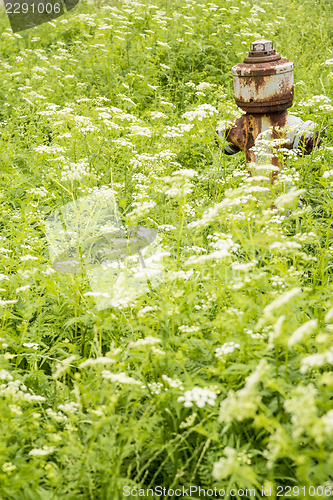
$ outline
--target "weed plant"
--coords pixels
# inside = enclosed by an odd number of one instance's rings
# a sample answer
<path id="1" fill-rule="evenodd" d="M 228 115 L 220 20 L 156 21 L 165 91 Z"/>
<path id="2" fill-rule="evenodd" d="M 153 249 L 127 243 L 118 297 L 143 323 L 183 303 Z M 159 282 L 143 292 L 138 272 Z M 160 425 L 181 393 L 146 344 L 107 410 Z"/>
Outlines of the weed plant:
<path id="1" fill-rule="evenodd" d="M 333 490 L 333 321 L 332 278 L 333 260 L 332 122 L 333 4 L 327 0 L 282 0 L 278 2 L 229 0 L 115 1 L 88 5 L 81 3 L 71 14 L 36 28 L 13 35 L 4 11 L 1 15 L 0 158 L 1 207 L 0 392 L 0 499 L 9 500 L 116 500 L 124 498 L 124 486 L 144 491 L 159 485 L 171 489 L 194 487 L 223 489 L 233 498 L 262 498 L 262 486 L 278 499 L 278 486 L 291 487 L 293 498 L 329 498 Z M 150 227 L 160 234 L 164 272 L 160 285 L 134 300 L 124 292 L 109 308 L 98 310 L 86 273 L 56 273 L 50 259 L 44 222 L 57 209 L 74 200 L 95 193 L 113 193 L 124 225 Z M 229 157 L 216 144 L 215 127 L 218 120 L 240 116 L 233 99 L 231 67 L 244 58 L 253 39 L 271 38 L 277 51 L 295 63 L 295 102 L 290 111 L 304 120 L 313 119 L 324 130 L 322 146 L 307 156 L 289 157 L 273 186 L 248 175 L 243 153 Z M 262 166 L 261 176 L 270 176 L 269 166 Z M 239 492 L 254 488 L 255 494 Z M 163 498 L 177 498 L 171 493 Z"/>

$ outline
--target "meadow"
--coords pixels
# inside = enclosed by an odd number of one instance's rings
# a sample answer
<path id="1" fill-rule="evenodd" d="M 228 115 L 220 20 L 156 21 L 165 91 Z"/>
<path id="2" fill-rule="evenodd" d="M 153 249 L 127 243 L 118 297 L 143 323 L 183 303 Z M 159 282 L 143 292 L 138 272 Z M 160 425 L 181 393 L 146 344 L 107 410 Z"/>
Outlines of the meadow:
<path id="1" fill-rule="evenodd" d="M 130 498 L 325 498 L 333 497 L 333 283 L 333 129 L 333 5 L 330 0 L 253 0 L 157 0 L 110 1 L 81 4 L 68 15 L 34 29 L 13 34 L 5 13 L 1 11 L 0 50 L 0 200 L 1 204 L 0 263 L 0 500 L 114 500 Z M 295 101 L 289 112 L 324 128 L 321 146 L 307 156 L 285 156 L 283 170 L 274 184 L 266 186 L 249 177 L 243 153 L 226 157 L 216 143 L 216 122 L 241 115 L 234 102 L 231 67 L 244 59 L 252 41 L 262 37 L 273 40 L 275 50 L 295 63 Z M 164 267 L 159 282 L 137 297 L 126 292 L 126 282 L 107 308 L 97 308 L 99 292 L 92 288 L 85 269 L 74 273 L 57 272 L 51 262 L 46 219 L 69 203 L 93 196 L 111 209 L 116 204 L 122 225 L 147 227 L 158 233 L 159 248 L 154 260 Z M 223 490 L 225 496 L 199 492 L 199 488 Z"/>

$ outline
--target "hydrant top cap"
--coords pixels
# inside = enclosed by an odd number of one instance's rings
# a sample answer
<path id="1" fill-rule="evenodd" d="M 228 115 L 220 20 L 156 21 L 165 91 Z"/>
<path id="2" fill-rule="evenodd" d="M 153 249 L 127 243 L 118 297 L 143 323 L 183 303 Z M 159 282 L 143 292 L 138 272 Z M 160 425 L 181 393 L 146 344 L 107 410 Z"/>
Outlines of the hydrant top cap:
<path id="1" fill-rule="evenodd" d="M 260 39 L 251 43 L 251 51 L 268 51 L 273 50 L 273 42 L 269 40 L 261 39 Z"/>
<path id="2" fill-rule="evenodd" d="M 244 63 L 251 64 L 258 64 L 266 62 L 271 62 L 281 60 L 281 55 L 277 54 L 273 47 L 273 41 L 264 39 L 259 39 L 251 43 L 251 48 L 249 52 L 247 57 L 244 58 Z"/>

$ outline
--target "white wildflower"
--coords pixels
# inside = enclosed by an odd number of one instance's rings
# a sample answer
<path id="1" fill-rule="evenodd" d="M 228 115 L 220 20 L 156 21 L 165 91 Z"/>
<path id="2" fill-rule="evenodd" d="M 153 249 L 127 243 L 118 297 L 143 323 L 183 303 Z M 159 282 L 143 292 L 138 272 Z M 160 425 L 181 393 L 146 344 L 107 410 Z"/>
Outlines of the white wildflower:
<path id="1" fill-rule="evenodd" d="M 222 357 L 228 354 L 233 353 L 236 349 L 240 349 L 240 344 L 233 342 L 225 342 L 221 347 L 217 348 L 216 347 L 215 353 L 217 357 Z"/>
<path id="2" fill-rule="evenodd" d="M 153 383 L 148 383 L 148 386 L 150 390 L 152 393 L 157 395 L 161 393 L 161 391 L 163 388 L 163 384 L 159 382 L 151 382 Z M 147 388 L 144 385 L 140 387 L 143 388 Z"/>
<path id="3" fill-rule="evenodd" d="M 333 434 L 333 410 L 329 410 L 321 419 L 321 421 L 324 425 L 324 427 L 325 431 L 328 436 L 332 436 Z"/>
<path id="4" fill-rule="evenodd" d="M 30 285 L 26 285 L 21 287 L 20 287 L 15 290 L 16 294 L 17 293 L 28 290 L 29 288 L 30 290 Z"/>
<path id="5" fill-rule="evenodd" d="M 333 170 L 329 170 L 324 172 L 322 177 L 324 178 L 328 178 L 333 176 Z"/>
<path id="6" fill-rule="evenodd" d="M 207 117 L 213 116 L 219 112 L 216 108 L 209 104 L 202 104 L 198 106 L 198 107 L 191 111 L 187 112 L 182 115 L 182 118 L 189 119 L 187 120 L 192 121 L 196 119 L 197 117 L 199 121 L 201 121 Z"/>
<path id="7" fill-rule="evenodd" d="M 38 197 L 45 198 L 48 194 L 48 193 L 47 189 L 42 186 L 43 187 L 36 188 L 32 188 L 27 192 Z"/>
<path id="8" fill-rule="evenodd" d="M 179 389 L 180 390 L 184 390 L 184 388 L 182 383 L 183 382 L 177 379 L 173 379 L 164 374 L 162 375 L 162 379 L 166 381 L 171 388 Z"/>
<path id="9" fill-rule="evenodd" d="M 155 337 L 149 336 L 143 339 L 138 339 L 138 340 L 134 342 L 130 342 L 128 345 L 128 347 L 138 347 L 148 345 L 153 345 L 161 342 L 161 339 Z"/>
<path id="10" fill-rule="evenodd" d="M 264 318 L 268 318 L 272 316 L 272 314 L 285 305 L 289 303 L 291 299 L 303 291 L 298 287 L 296 287 L 292 289 L 285 292 L 272 302 L 264 308 Z"/>
<path id="11" fill-rule="evenodd" d="M 317 408 L 315 398 L 317 394 L 317 389 L 311 384 L 305 386 L 300 385 L 296 387 L 291 398 L 284 400 L 284 406 L 287 412 L 291 414 L 291 420 L 293 425 L 292 434 L 295 439 L 299 438 L 304 432 L 308 432 L 313 427 L 317 420 Z"/>
<path id="12" fill-rule="evenodd" d="M 49 407 L 46 411 L 47 414 L 53 419 L 57 422 L 64 422 L 68 420 L 68 417 L 63 414 L 64 413 L 54 411 L 50 408 Z"/>
<path id="13" fill-rule="evenodd" d="M 290 206 L 298 202 L 301 195 L 305 193 L 305 189 L 298 189 L 298 190 L 294 187 L 293 187 L 288 191 L 290 192 L 281 195 L 276 199 L 275 203 L 278 208 L 282 209 Z"/>
<path id="14" fill-rule="evenodd" d="M 79 181 L 86 177 L 91 176 L 91 172 L 89 169 L 89 163 L 87 158 L 78 160 L 75 164 L 75 162 L 71 162 L 68 164 L 63 166 L 63 169 L 61 173 L 61 181 L 75 181 L 73 180 Z"/>
<path id="15" fill-rule="evenodd" d="M 162 356 L 166 355 L 165 351 L 162 350 L 153 346 L 152 346 L 151 350 L 154 354 Z"/>
<path id="16" fill-rule="evenodd" d="M 62 153 L 66 151 L 66 148 L 64 147 L 54 145 L 54 146 L 41 145 L 34 148 L 34 152 L 35 151 L 38 153 L 54 154 L 55 153 Z"/>
<path id="17" fill-rule="evenodd" d="M 206 82 L 202 82 L 196 86 L 196 90 L 201 91 L 199 92 L 206 90 L 211 89 L 216 85 Z"/>
<path id="18" fill-rule="evenodd" d="M 69 367 L 71 366 L 72 362 L 76 359 L 76 355 L 72 355 L 62 361 L 56 365 L 56 370 L 54 374 L 53 373 L 53 378 L 57 379 L 61 375 L 65 372 L 66 372 Z"/>
<path id="19" fill-rule="evenodd" d="M 162 119 L 167 118 L 169 117 L 162 112 L 151 112 L 150 114 L 152 119 L 154 120 L 157 119 Z"/>
<path id="20" fill-rule="evenodd" d="M 295 343 L 302 342 L 303 338 L 308 336 L 313 333 L 313 332 L 316 328 L 318 323 L 317 319 L 313 319 L 315 320 L 310 320 L 305 323 L 295 330 L 291 336 L 288 341 L 288 345 L 291 346 L 295 344 Z"/>
<path id="21" fill-rule="evenodd" d="M 71 403 L 62 404 L 58 406 L 58 409 L 68 414 L 73 414 L 77 412 L 79 410 L 80 406 L 78 403 L 74 402 L 69 402 Z"/>
<path id="22" fill-rule="evenodd" d="M 200 331 L 200 327 L 195 325 L 190 326 L 186 325 L 181 325 L 178 327 L 179 331 L 180 331 L 184 333 L 194 333 Z"/>
<path id="23" fill-rule="evenodd" d="M 6 462 L 2 464 L 2 469 L 5 473 L 9 473 L 14 471 L 15 469 L 16 471 L 16 466 L 11 462 Z"/>
<path id="24" fill-rule="evenodd" d="M 251 262 L 245 263 L 233 262 L 231 265 L 232 269 L 235 270 L 247 272 L 248 271 L 252 268 L 254 267 L 257 262 L 256 260 Z"/>
<path id="25" fill-rule="evenodd" d="M 9 300 L 0 299 L 0 306 L 4 306 L 9 304 L 13 304 L 18 302 L 19 301 L 15 299 Z"/>
<path id="26" fill-rule="evenodd" d="M 29 455 L 33 456 L 38 457 L 46 456 L 54 452 L 55 448 L 56 447 L 51 446 L 51 447 L 45 445 L 43 448 L 39 449 L 38 448 L 32 449 L 29 453 Z"/>
<path id="27" fill-rule="evenodd" d="M 228 423 L 232 422 L 234 420 L 241 421 L 245 419 L 251 418 L 255 415 L 262 396 L 261 395 L 257 388 L 258 384 L 264 379 L 269 370 L 269 366 L 266 360 L 261 360 L 256 369 L 251 375 L 246 378 L 245 385 L 243 388 L 236 392 L 232 390 L 229 391 L 226 399 L 222 401 L 220 409 L 220 421 Z"/>
<path id="28" fill-rule="evenodd" d="M 318 368 L 327 364 L 332 365 L 333 365 L 333 348 L 330 349 L 325 351 L 321 353 L 317 353 L 312 355 L 310 355 L 302 359 L 301 364 L 300 371 L 301 373 L 305 373 L 314 368 Z"/>
<path id="29" fill-rule="evenodd" d="M 92 358 L 88 359 L 80 364 L 79 367 L 80 368 L 82 369 L 87 367 L 99 365 L 112 364 L 116 362 L 115 360 L 107 357 L 99 357 L 97 358 Z"/>
<path id="30" fill-rule="evenodd" d="M 186 280 L 193 276 L 194 272 L 193 269 L 188 270 L 190 271 L 184 271 L 182 270 L 171 273 L 170 278 L 170 280 L 181 279 L 182 279 Z"/>
<path id="31" fill-rule="evenodd" d="M 327 323 L 331 323 L 333 319 L 333 308 L 330 308 L 326 314 L 325 317 L 325 322 Z"/>
<path id="32" fill-rule="evenodd" d="M 13 380 L 13 376 L 6 370 L 5 369 L 1 369 L 0 372 L 0 380 L 4 380 L 11 381 Z"/>
<path id="33" fill-rule="evenodd" d="M 133 378 L 128 376 L 127 374 L 123 372 L 117 373 L 111 373 L 111 372 L 107 370 L 103 370 L 102 372 L 102 376 L 104 379 L 111 380 L 111 381 L 116 383 L 123 384 L 141 385 L 141 382 Z"/>
<path id="34" fill-rule="evenodd" d="M 35 350 L 38 350 L 39 344 L 37 343 L 23 343 L 23 345 L 24 347 L 31 348 Z"/>
<path id="35" fill-rule="evenodd" d="M 203 408 L 207 404 L 214 406 L 216 401 L 217 394 L 213 391 L 207 388 L 208 387 L 203 388 L 199 387 L 195 387 L 191 390 L 185 391 L 183 396 L 178 397 L 177 402 L 183 402 L 185 407 L 192 407 L 194 404 L 200 408 Z"/>
<path id="36" fill-rule="evenodd" d="M 38 257 L 27 254 L 25 255 L 20 257 L 21 262 L 22 261 L 37 260 L 38 260 Z"/>
<path id="37" fill-rule="evenodd" d="M 148 127 L 144 127 L 136 125 L 132 125 L 130 128 L 132 134 L 130 135 L 138 136 L 152 137 L 152 130 Z"/>
<path id="38" fill-rule="evenodd" d="M 29 393 L 25 393 L 24 395 L 23 393 L 23 398 L 25 401 L 36 402 L 41 402 L 46 401 L 46 398 L 42 396 L 37 395 Z"/>

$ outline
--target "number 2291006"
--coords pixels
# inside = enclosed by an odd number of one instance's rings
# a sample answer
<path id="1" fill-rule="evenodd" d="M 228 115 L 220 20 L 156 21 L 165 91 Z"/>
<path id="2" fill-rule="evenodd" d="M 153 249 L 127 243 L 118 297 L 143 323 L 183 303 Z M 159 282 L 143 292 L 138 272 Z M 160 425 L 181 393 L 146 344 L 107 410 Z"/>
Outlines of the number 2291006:
<path id="1" fill-rule="evenodd" d="M 281 496 L 288 497 L 294 497 L 305 496 L 303 497 L 311 496 L 315 497 L 316 496 L 328 497 L 333 495 L 333 490 L 332 486 L 316 486 L 318 487 L 312 486 L 307 487 L 289 486 L 277 486 L 276 495 L 277 497 Z"/>
<path id="2" fill-rule="evenodd" d="M 58 14 L 61 12 L 61 3 L 44 3 L 39 3 L 12 3 L 6 3 L 6 12 L 9 14 L 25 14 L 30 13 L 34 14 L 37 13 L 41 14 L 45 13 L 49 14 L 53 13 Z"/>

